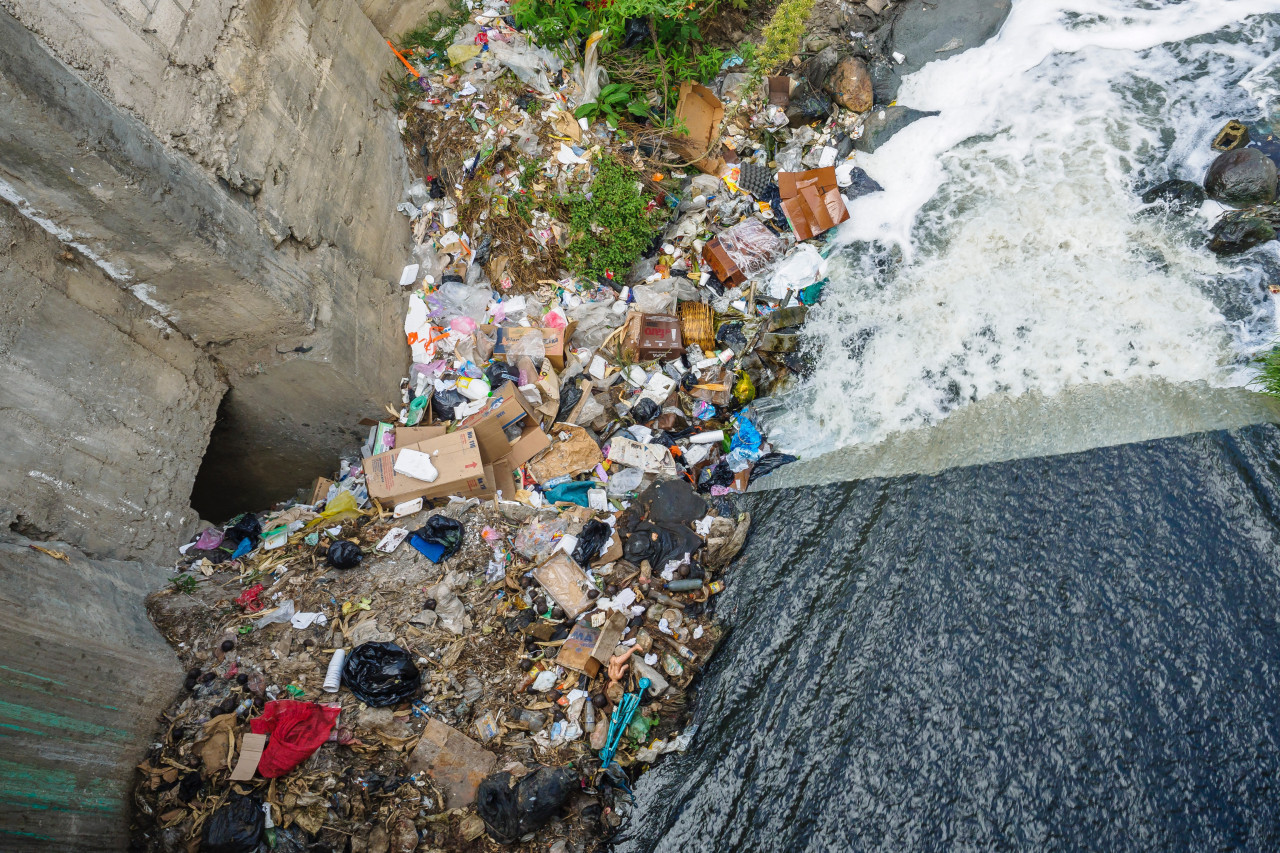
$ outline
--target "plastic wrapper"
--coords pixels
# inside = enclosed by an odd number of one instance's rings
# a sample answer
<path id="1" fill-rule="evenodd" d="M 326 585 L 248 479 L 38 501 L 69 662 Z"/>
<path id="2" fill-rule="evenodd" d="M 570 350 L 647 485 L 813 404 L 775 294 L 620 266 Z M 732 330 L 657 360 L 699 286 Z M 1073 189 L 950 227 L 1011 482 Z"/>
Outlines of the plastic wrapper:
<path id="1" fill-rule="evenodd" d="M 330 546 L 327 555 L 327 563 L 337 569 L 351 569 L 356 567 L 361 563 L 363 556 L 360 548 L 356 543 L 346 540 L 340 540 Z"/>
<path id="2" fill-rule="evenodd" d="M 608 299 L 585 303 L 568 308 L 569 320 L 578 323 L 571 340 L 576 345 L 596 350 L 604 341 L 623 321 L 623 317 L 612 310 L 616 300 Z"/>
<path id="3" fill-rule="evenodd" d="M 436 291 L 426 296 L 431 316 L 442 323 L 460 315 L 467 316 L 478 323 L 483 322 L 490 298 L 488 289 L 474 288 L 455 281 L 444 282 Z"/>
<path id="4" fill-rule="evenodd" d="M 563 62 L 550 50 L 532 45 L 524 36 L 516 34 L 512 36 L 510 41 L 505 42 L 492 38 L 489 43 L 489 52 L 491 56 L 508 69 L 523 83 L 544 95 L 551 95 L 553 91 L 547 72 L 554 73 L 563 68 Z"/>
<path id="5" fill-rule="evenodd" d="M 516 536 L 513 542 L 514 551 L 531 560 L 535 560 L 553 551 L 559 539 L 567 530 L 567 520 L 558 517 L 537 518 L 524 526 Z"/>
<path id="6" fill-rule="evenodd" d="M 265 816 L 262 810 L 262 801 L 256 796 L 246 796 L 233 793 L 228 801 L 213 812 L 205 826 L 200 850 L 204 853 L 256 853 L 265 825 Z"/>
<path id="7" fill-rule="evenodd" d="M 356 647 L 347 658 L 343 669 L 342 684 L 351 690 L 357 699 L 371 707 L 385 707 L 406 701 L 418 691 L 421 683 L 421 676 L 409 653 L 394 643 L 370 642 Z"/>
<path id="8" fill-rule="evenodd" d="M 728 284 L 739 284 L 751 275 L 765 269 L 780 255 L 784 248 L 782 240 L 757 219 L 752 218 L 728 229 L 707 243 L 703 251 L 703 257 L 710 265 L 720 280 Z"/>
<path id="9" fill-rule="evenodd" d="M 341 708 L 323 706 L 315 703 L 289 700 L 279 700 L 266 703 L 263 714 L 250 722 L 251 730 L 257 734 L 270 734 L 269 740 L 258 764 L 257 773 L 265 778 L 274 778 L 285 775 L 311 756 L 327 740 Z"/>

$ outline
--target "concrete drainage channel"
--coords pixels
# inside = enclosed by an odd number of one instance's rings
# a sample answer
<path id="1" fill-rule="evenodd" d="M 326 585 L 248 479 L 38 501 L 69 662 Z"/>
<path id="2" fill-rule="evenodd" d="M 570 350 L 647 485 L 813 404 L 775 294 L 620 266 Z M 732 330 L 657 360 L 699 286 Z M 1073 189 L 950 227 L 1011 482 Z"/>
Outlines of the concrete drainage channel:
<path id="1" fill-rule="evenodd" d="M 568 280 L 502 297 L 496 331 L 479 328 L 471 306 L 449 304 L 447 357 L 485 366 L 485 376 L 449 376 L 445 395 L 427 370 L 405 376 L 404 334 L 435 362 L 428 305 L 470 274 L 445 220 L 472 212 L 433 207 L 445 184 L 409 164 L 380 79 L 405 62 L 410 92 L 453 86 L 455 52 L 494 96 L 486 112 L 533 116 L 532 100 L 493 81 L 515 62 L 517 33 L 502 16 L 477 14 L 448 62 L 422 53 L 391 54 L 376 27 L 400 26 L 389 2 L 193 3 L 9 2 L 0 13 L 0 403 L 0 480 L 11 508 L 1 511 L 0 570 L 12 618 L 2 649 L 4 849 L 182 849 L 245 828 L 290 850 L 316 835 L 334 850 L 472 849 L 486 838 L 581 851 L 617 831 L 630 813 L 634 771 L 692 743 L 691 685 L 721 639 L 714 598 L 750 527 L 726 496 L 743 490 L 768 447 L 747 416 L 728 417 L 783 374 L 805 308 L 746 285 L 730 235 L 703 254 L 701 242 L 742 219 L 807 281 L 790 289 L 805 306 L 820 295 L 822 262 L 812 241 L 840 221 L 856 142 L 865 149 L 893 131 L 871 120 L 872 82 L 860 60 L 828 49 L 752 103 L 775 129 L 800 121 L 780 175 L 766 154 L 760 127 L 732 129 L 739 152 L 755 151 L 754 205 L 712 175 L 652 161 L 644 215 L 670 200 L 683 226 L 664 234 L 633 290 Z M 545 159 L 566 192 L 592 193 L 593 157 L 640 158 L 597 117 L 579 122 L 548 90 L 558 151 L 547 128 L 522 135 L 522 154 Z M 365 428 L 391 387 L 427 417 Z M 540 195 L 537 177 L 507 163 L 486 195 L 522 202 L 512 177 Z M 713 139 L 725 106 L 712 91 L 691 90 L 707 126 Z M 768 193 L 804 227 L 770 233 Z M 274 505 L 315 481 L 299 502 L 216 526 L 200 523 Z M 533 789 L 557 808 L 533 814 L 510 805 Z M 877 2 L 858 14 L 887 32 L 896 12 Z M 987 8 L 974 44 L 997 30 L 1007 5 Z M 804 170 L 826 158 L 842 158 L 839 182 Z M 680 302 L 712 307 L 702 318 L 664 316 Z M 732 347 L 715 335 L 718 317 L 737 317 Z M 545 326 L 532 338 L 515 323 L 522 310 Z M 394 674 L 395 684 L 365 683 L 360 667 Z M 296 773 L 278 752 L 292 742 L 303 765 Z M 902 33 L 936 53 L 919 22 Z M 507 351 L 466 351 L 469 335 Z M 569 763 L 597 762 L 588 777 L 562 770 Z M 434 515 L 421 500 L 459 498 Z M 712 294 L 703 262 L 727 284 Z M 185 541 L 179 575 L 165 568 Z M 897 88 L 893 68 L 875 86 Z"/>

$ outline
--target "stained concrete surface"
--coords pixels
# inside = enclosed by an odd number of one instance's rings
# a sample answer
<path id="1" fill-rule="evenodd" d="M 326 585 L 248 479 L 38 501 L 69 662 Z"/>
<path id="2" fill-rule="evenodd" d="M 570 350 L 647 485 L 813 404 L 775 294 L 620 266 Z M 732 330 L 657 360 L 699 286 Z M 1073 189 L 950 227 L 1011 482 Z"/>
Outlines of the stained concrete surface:
<path id="1" fill-rule="evenodd" d="M 74 540 L 93 554 L 123 558 L 160 559 L 193 530 L 197 519 L 189 504 L 190 491 L 225 387 L 212 360 L 153 309 L 136 299 L 80 253 L 70 249 L 10 206 L 0 202 L 0 366 L 0 516 L 11 516 L 5 524 L 34 535 Z"/>
<path id="2" fill-rule="evenodd" d="M 133 767 L 143 759 L 159 713 L 180 689 L 183 673 L 172 652 L 147 619 L 143 603 L 148 592 L 166 583 L 167 571 L 142 563 L 89 559 L 65 542 L 43 542 L 41 546 L 67 553 L 67 563 L 29 548 L 31 541 L 0 532 L 0 604 L 5 612 L 4 640 L 0 644 L 0 849 L 7 851 L 119 851 L 127 848 Z"/>

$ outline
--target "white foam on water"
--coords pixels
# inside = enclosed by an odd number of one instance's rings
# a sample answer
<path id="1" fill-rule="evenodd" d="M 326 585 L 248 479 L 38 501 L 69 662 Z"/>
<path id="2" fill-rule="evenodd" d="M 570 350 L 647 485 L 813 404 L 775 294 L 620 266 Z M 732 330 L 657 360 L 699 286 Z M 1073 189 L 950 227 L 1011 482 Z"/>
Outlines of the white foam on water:
<path id="1" fill-rule="evenodd" d="M 985 45 L 928 65 L 905 81 L 897 102 L 942 114 L 911 124 L 875 153 L 857 160 L 886 190 L 856 201 L 838 239 L 852 248 L 838 253 L 824 305 L 812 312 L 804 334 L 819 363 L 810 379 L 766 409 L 772 439 L 786 449 L 806 453 L 880 440 L 890 433 L 935 422 L 956 408 L 997 393 L 1055 393 L 1069 386 L 1150 377 L 1228 385 L 1246 381 L 1242 352 L 1265 343 L 1263 329 L 1273 332 L 1274 310 L 1259 284 L 1257 271 L 1241 273 L 1238 260 L 1223 264 L 1203 247 L 1204 234 L 1219 208 L 1212 203 L 1191 223 L 1142 214 L 1134 184 L 1176 176 L 1198 181 L 1214 154 L 1207 143 L 1232 110 L 1253 112 L 1279 89 L 1274 51 L 1280 46 L 1280 17 L 1250 17 L 1280 11 L 1278 0 L 1190 0 L 1162 5 L 1121 0 L 1016 0 L 1001 33 Z M 866 243 L 895 248 L 873 257 Z"/>

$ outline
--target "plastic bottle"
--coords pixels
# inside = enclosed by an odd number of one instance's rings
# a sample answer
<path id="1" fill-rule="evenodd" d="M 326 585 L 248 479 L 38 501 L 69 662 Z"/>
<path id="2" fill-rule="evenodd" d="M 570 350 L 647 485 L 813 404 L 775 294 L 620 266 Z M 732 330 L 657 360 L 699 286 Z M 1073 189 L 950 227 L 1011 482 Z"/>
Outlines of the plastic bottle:
<path id="1" fill-rule="evenodd" d="M 725 587 L 724 582 L 719 580 L 717 580 L 712 582 L 708 585 L 709 593 L 713 595 L 723 591 Z"/>
<path id="2" fill-rule="evenodd" d="M 585 705 L 585 716 L 584 731 L 588 733 L 593 732 L 596 726 L 595 709 L 593 704 L 589 698 Z"/>
<path id="3" fill-rule="evenodd" d="M 723 441 L 725 434 L 725 430 L 712 430 L 693 435 L 689 439 L 690 443 L 695 444 L 712 444 Z"/>
<path id="4" fill-rule="evenodd" d="M 326 692 L 335 693 L 340 689 L 343 667 L 346 657 L 345 649 L 339 648 L 334 653 L 329 665 L 323 687 Z"/>
<path id="5" fill-rule="evenodd" d="M 699 590 L 702 586 L 702 579 L 698 578 L 687 578 L 669 581 L 665 585 L 667 590 L 673 592 L 691 592 Z"/>
<path id="6" fill-rule="evenodd" d="M 458 392 L 463 396 L 470 400 L 482 400 L 488 397 L 491 391 L 490 385 L 486 380 L 467 377 L 459 377 L 456 382 Z"/>

